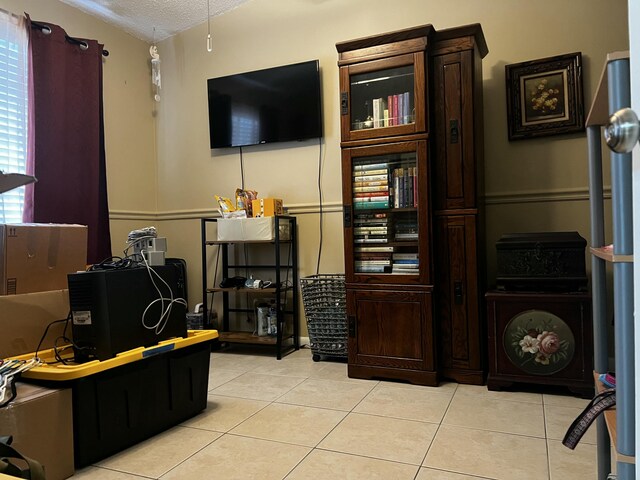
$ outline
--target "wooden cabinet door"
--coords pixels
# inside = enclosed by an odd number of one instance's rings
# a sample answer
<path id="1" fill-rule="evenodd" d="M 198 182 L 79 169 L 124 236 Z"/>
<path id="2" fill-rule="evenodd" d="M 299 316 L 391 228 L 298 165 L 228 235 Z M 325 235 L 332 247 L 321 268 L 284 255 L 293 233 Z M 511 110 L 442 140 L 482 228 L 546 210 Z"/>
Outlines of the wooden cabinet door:
<path id="1" fill-rule="evenodd" d="M 481 309 L 479 303 L 479 283 L 477 267 L 477 240 L 476 227 L 477 217 L 473 215 L 439 216 L 436 221 L 436 282 L 435 286 L 436 300 L 435 321 L 438 332 L 440 351 L 440 364 L 443 375 L 461 382 L 481 384 L 483 380 L 483 330 L 481 326 Z"/>
<path id="2" fill-rule="evenodd" d="M 390 55 L 390 57 L 346 65 L 340 67 L 341 123 L 341 137 L 343 142 L 381 138 L 425 132 L 427 123 L 425 88 L 425 60 L 424 51 L 399 55 Z"/>
<path id="3" fill-rule="evenodd" d="M 435 131 L 434 206 L 435 210 L 470 208 L 476 208 L 477 194 L 476 190 L 477 174 L 475 141 L 482 141 L 475 137 L 473 77 L 473 50 L 467 50 L 448 54 L 436 56 L 433 61 L 434 109 Z"/>
<path id="4" fill-rule="evenodd" d="M 353 290 L 347 289 L 347 308 L 349 320 L 349 364 L 367 367 L 383 367 L 407 370 L 434 370 L 433 335 L 430 292 L 391 290 Z"/>
<path id="5" fill-rule="evenodd" d="M 345 267 L 346 281 L 364 284 L 383 284 L 424 285 L 430 283 L 432 266 L 430 260 L 430 235 L 431 231 L 429 195 L 429 167 L 427 159 L 427 141 L 421 140 L 362 147 L 346 148 L 342 150 Z M 377 197 L 366 197 L 381 194 L 382 202 L 361 201 Z M 383 181 L 359 182 L 358 178 L 373 179 L 381 177 Z M 386 190 L 376 193 L 360 192 L 367 188 Z M 358 187 L 365 184 L 384 184 L 387 186 Z M 364 172 L 376 173 L 372 176 L 358 175 Z"/>

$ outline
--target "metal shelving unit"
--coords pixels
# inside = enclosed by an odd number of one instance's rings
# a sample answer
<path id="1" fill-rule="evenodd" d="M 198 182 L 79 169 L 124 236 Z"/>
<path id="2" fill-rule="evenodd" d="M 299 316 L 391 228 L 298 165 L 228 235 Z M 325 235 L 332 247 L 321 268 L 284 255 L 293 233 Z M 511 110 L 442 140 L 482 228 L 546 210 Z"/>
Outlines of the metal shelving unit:
<path id="1" fill-rule="evenodd" d="M 592 257 L 592 288 L 593 308 L 595 385 L 601 391 L 603 387 L 597 379 L 597 374 L 608 371 L 609 357 L 607 322 L 606 267 L 608 263 L 613 265 L 615 323 L 614 328 L 616 391 L 616 408 L 599 417 L 597 423 L 598 480 L 605 480 L 611 471 L 611 444 L 614 448 L 618 480 L 635 480 L 635 399 L 634 344 L 632 178 L 632 155 L 611 152 L 611 182 L 613 242 L 612 248 L 606 246 L 604 231 L 604 204 L 603 197 L 601 128 L 608 123 L 609 114 L 630 105 L 630 76 L 628 51 L 608 54 L 606 62 L 587 121 L 589 161 Z"/>
<path id="2" fill-rule="evenodd" d="M 298 282 L 298 263 L 296 218 L 291 216 L 275 216 L 275 238 L 271 241 L 221 241 L 209 239 L 208 225 L 216 223 L 218 218 L 201 218 L 202 269 L 202 291 L 204 328 L 213 328 L 208 321 L 208 304 L 214 294 L 221 294 L 223 303 L 221 324 L 218 329 L 220 343 L 236 343 L 275 347 L 278 361 L 282 358 L 283 353 L 299 349 L 299 312 L 297 288 Z M 273 336 L 258 336 L 252 331 L 230 330 L 230 319 L 232 315 L 245 315 L 256 314 L 250 304 L 231 306 L 231 298 L 238 295 L 252 296 L 258 298 L 267 295 L 274 297 L 277 316 L 277 334 Z M 223 288 L 211 284 L 207 268 L 212 248 L 219 249 L 215 253 L 221 257 L 221 278 L 230 278 L 248 272 L 272 272 L 275 287 L 257 289 L 247 288 Z M 252 248 L 265 244 L 266 249 L 262 256 L 272 263 L 249 263 L 236 260 L 241 256 L 233 250 L 237 248 Z M 289 227 L 289 239 L 281 239 L 281 225 L 287 222 Z"/>

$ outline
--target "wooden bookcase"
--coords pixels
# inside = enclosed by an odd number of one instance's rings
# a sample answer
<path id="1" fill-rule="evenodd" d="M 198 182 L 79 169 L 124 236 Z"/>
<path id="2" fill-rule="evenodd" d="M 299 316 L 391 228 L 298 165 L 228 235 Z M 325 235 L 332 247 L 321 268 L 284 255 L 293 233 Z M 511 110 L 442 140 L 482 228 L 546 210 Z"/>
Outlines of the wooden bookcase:
<path id="1" fill-rule="evenodd" d="M 484 233 L 481 206 L 478 199 L 482 192 L 482 83 L 481 60 L 488 52 L 479 24 L 439 31 L 427 25 L 336 44 L 339 56 L 341 132 L 347 309 L 349 325 L 349 376 L 360 378 L 388 378 L 435 386 L 442 376 L 462 382 L 480 384 L 484 381 L 485 361 L 483 310 L 484 267 L 479 260 Z"/>

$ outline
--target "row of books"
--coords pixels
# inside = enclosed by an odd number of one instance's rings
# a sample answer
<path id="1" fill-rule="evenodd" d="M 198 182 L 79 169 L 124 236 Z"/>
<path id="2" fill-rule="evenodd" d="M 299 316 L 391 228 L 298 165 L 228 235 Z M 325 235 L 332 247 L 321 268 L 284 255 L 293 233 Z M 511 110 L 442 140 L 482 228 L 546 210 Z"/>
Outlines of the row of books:
<path id="1" fill-rule="evenodd" d="M 411 274 L 415 275 L 419 274 L 419 262 L 417 253 L 398 253 L 378 251 L 360 250 L 368 247 L 356 247 L 354 265 L 356 273 L 381 273 L 404 274 Z"/>
<path id="2" fill-rule="evenodd" d="M 358 213 L 354 214 L 353 231 L 354 243 L 386 243 L 390 240 L 399 241 L 414 241 L 419 239 L 419 226 L 416 218 L 400 218 L 390 223 L 386 213 L 372 213 Z"/>
<path id="3" fill-rule="evenodd" d="M 386 213 L 371 213 L 362 213 L 354 215 L 354 227 L 353 229 L 354 243 L 358 244 L 367 243 L 388 243 L 388 218 Z"/>
<path id="4" fill-rule="evenodd" d="M 366 165 L 355 165 L 353 173 L 353 194 L 354 208 L 357 210 L 393 208 L 417 207 L 418 203 L 417 172 L 417 166 L 405 166 L 390 168 L 388 163 Z"/>
<path id="5" fill-rule="evenodd" d="M 380 209 L 389 208 L 390 204 L 389 169 L 388 163 L 383 163 L 364 165 L 357 165 L 353 172 L 354 209 L 359 210 Z"/>
<path id="6" fill-rule="evenodd" d="M 400 167 L 393 169 L 392 173 L 393 195 L 393 208 L 416 207 L 418 204 L 417 171 L 417 167 Z"/>
<path id="7" fill-rule="evenodd" d="M 373 128 L 378 128 L 406 124 L 414 122 L 412 113 L 413 109 L 411 105 L 410 92 L 405 92 L 400 94 L 390 95 L 385 98 L 376 98 L 372 100 L 373 112 Z"/>

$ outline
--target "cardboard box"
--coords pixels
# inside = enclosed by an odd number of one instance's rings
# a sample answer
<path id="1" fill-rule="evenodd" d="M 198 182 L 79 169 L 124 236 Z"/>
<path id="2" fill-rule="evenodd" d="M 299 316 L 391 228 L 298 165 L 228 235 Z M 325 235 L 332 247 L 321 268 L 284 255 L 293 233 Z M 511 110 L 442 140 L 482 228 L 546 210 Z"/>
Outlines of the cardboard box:
<path id="1" fill-rule="evenodd" d="M 42 292 L 19 295 L 0 296 L 0 329 L 3 333 L 0 337 L 0 359 L 34 352 L 48 324 L 55 320 L 65 319 L 69 312 L 69 299 L 67 290 L 57 290 L 46 292 Z M 41 348 L 51 348 L 56 338 L 62 335 L 65 323 L 59 323 L 51 326 Z M 71 339 L 71 328 L 67 328 L 66 335 Z"/>
<path id="2" fill-rule="evenodd" d="M 0 434 L 13 436 L 12 446 L 21 453 L 41 463 L 44 467 L 47 480 L 65 480 L 74 474 L 73 422 L 72 409 L 72 389 L 53 389 L 17 382 L 16 387 L 17 395 L 14 401 L 0 410 Z"/>
<path id="3" fill-rule="evenodd" d="M 283 203 L 281 199 L 271 198 L 261 198 L 259 199 L 252 200 L 252 213 L 253 217 L 272 217 L 276 215 L 284 215 Z"/>
<path id="4" fill-rule="evenodd" d="M 274 217 L 265 217 L 263 218 L 222 219 L 217 219 L 217 237 L 218 241 L 273 241 L 275 238 L 275 221 Z M 283 221 L 280 225 L 280 240 L 287 240 L 290 238 L 289 231 L 289 222 Z"/>
<path id="5" fill-rule="evenodd" d="M 61 289 L 67 288 L 67 274 L 86 269 L 87 247 L 87 227 L 80 225 L 42 224 L 0 224 L 0 295 L 20 294 Z"/>

